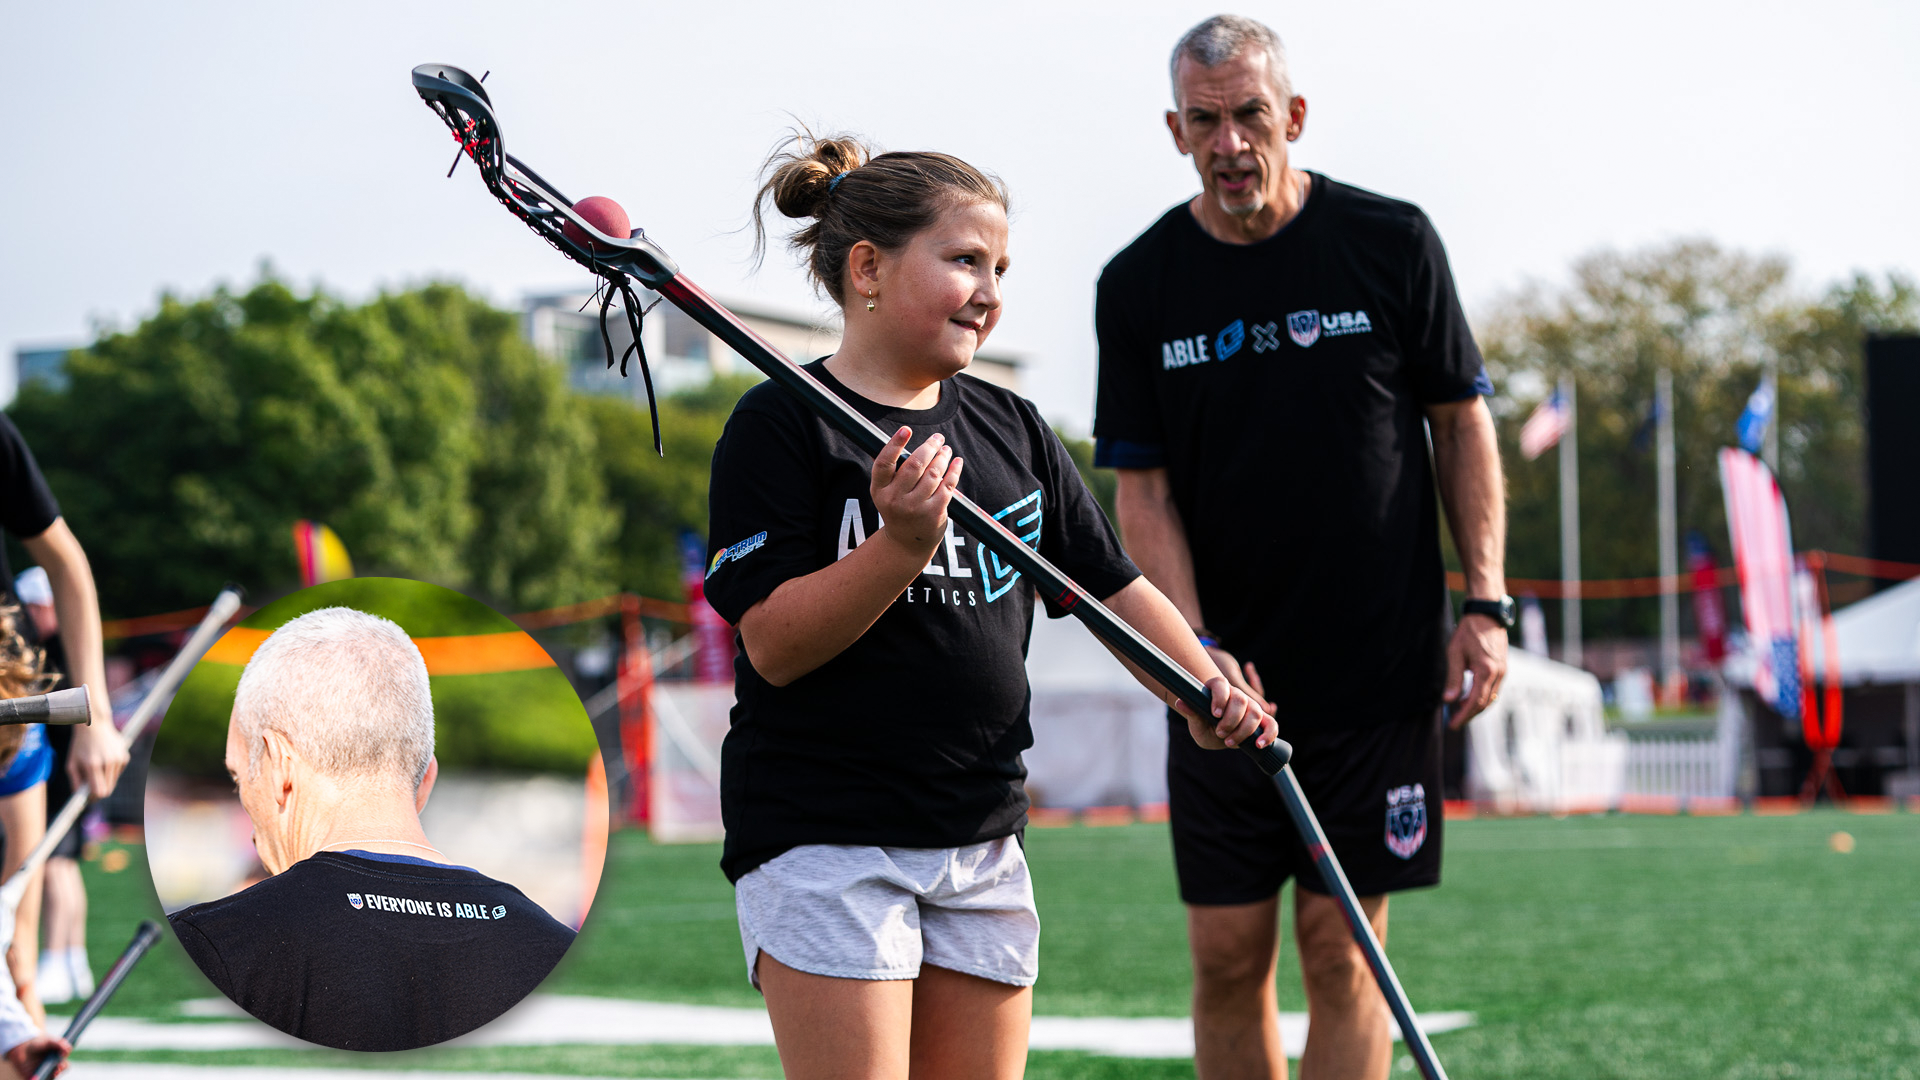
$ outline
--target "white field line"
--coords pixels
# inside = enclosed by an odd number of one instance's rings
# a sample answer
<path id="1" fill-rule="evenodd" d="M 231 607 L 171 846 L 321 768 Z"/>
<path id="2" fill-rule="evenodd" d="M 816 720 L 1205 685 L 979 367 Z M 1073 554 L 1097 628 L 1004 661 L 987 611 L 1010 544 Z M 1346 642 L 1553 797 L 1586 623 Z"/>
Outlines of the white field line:
<path id="1" fill-rule="evenodd" d="M 77 1061 L 66 1075 L 74 1080 L 233 1080 L 556 1080 L 551 1074 L 504 1073 L 498 1072 L 477 1073 L 430 1070 L 392 1070 L 272 1067 L 268 1066 L 219 1066 L 131 1063 L 112 1063 Z M 571 1080 L 592 1080 L 574 1076 Z"/>
<path id="2" fill-rule="evenodd" d="M 490 1025 L 445 1046 L 635 1045 L 773 1045 L 773 1031 L 765 1010 L 646 1002 L 581 996 L 534 995 Z M 1036 1050 L 1072 1050 L 1117 1057 L 1184 1058 L 1193 1054 L 1191 1023 L 1186 1018 L 1079 1018 L 1042 1016 L 1033 1019 L 1030 1046 Z M 212 1022 L 176 1023 L 144 1019 L 101 1017 L 89 1028 L 82 1047 L 103 1050 L 202 1050 L 311 1048 L 307 1045 L 252 1019 Z M 1473 1025 L 1472 1012 L 1442 1012 L 1419 1015 L 1422 1028 L 1432 1035 Z M 1281 1013 L 1282 1042 L 1292 1056 L 1306 1043 L 1308 1018 L 1303 1013 Z M 222 1002 L 191 1002 L 182 1011 L 192 1016 L 233 1015 L 232 1005 Z M 62 1023 L 50 1016 L 55 1031 Z"/>

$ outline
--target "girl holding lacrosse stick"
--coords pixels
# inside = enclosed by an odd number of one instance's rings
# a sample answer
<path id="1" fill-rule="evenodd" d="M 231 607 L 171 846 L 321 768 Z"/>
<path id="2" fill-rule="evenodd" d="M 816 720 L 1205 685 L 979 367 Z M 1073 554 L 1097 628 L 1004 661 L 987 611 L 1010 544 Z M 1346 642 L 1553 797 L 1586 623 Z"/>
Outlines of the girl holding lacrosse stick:
<path id="1" fill-rule="evenodd" d="M 791 238 L 817 284 L 844 310 L 842 347 L 807 370 L 894 437 L 877 458 L 867 456 L 779 387 L 764 383 L 743 396 L 714 452 L 706 597 L 740 632 L 735 711 L 722 751 L 723 869 L 734 882 L 748 975 L 765 994 L 788 1077 L 1018 1077 L 1024 1069 L 1039 927 L 1021 842 L 1028 805 L 1020 752 L 1032 744 L 1024 663 L 1035 598 L 1030 582 L 948 521 L 947 502 L 960 489 L 1210 687 L 1214 715 L 1196 716 L 1148 679 L 1142 683 L 1187 714 L 1193 738 L 1209 748 L 1271 743 L 1275 730 L 1261 702 L 1229 687 L 1176 609 L 1132 566 L 1061 444 L 1029 401 L 963 372 L 1000 318 L 1008 246 L 1007 195 L 998 181 L 948 154 L 871 152 L 855 139 L 799 136 L 773 156 L 753 217 L 764 244 L 763 204 L 809 223 Z"/>

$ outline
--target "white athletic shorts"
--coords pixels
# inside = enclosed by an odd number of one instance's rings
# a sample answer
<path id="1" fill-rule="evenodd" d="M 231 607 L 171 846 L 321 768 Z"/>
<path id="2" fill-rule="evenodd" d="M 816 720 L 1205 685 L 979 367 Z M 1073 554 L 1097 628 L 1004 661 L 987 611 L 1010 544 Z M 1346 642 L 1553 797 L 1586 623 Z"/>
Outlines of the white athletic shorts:
<path id="1" fill-rule="evenodd" d="M 1019 987 L 1036 982 L 1039 923 L 1024 853 L 1018 839 L 1008 837 L 958 848 L 928 849 L 812 844 L 794 848 L 743 876 L 736 884 L 736 903 L 749 979 L 758 989 L 756 959 L 762 951 L 795 970 L 830 977 L 873 980 L 917 979 L 923 963 Z"/>

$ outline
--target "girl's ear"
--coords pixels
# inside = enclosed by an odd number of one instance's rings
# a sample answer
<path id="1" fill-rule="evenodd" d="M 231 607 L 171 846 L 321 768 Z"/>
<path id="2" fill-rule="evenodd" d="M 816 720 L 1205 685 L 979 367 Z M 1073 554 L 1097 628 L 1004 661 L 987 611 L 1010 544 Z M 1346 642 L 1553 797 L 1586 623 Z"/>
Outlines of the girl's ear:
<path id="1" fill-rule="evenodd" d="M 861 297 L 869 297 L 879 289 L 883 258 L 883 254 L 872 242 L 863 240 L 855 243 L 850 249 L 848 255 L 848 285 L 851 293 Z M 849 305 L 854 304 L 854 295 L 846 298 Z"/>

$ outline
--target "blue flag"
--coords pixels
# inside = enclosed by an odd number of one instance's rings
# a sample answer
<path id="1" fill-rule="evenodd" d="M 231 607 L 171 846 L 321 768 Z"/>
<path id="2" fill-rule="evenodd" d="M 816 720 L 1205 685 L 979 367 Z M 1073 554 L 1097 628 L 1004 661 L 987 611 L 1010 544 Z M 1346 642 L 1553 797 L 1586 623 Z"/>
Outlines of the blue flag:
<path id="1" fill-rule="evenodd" d="M 1758 453 L 1767 430 L 1772 421 L 1776 403 L 1776 394 L 1773 382 L 1770 378 L 1764 378 L 1750 396 L 1743 412 L 1739 418 L 1737 428 L 1739 443 L 1750 453 Z"/>

